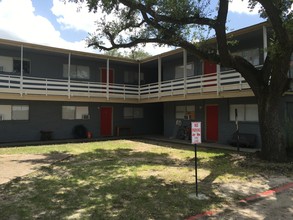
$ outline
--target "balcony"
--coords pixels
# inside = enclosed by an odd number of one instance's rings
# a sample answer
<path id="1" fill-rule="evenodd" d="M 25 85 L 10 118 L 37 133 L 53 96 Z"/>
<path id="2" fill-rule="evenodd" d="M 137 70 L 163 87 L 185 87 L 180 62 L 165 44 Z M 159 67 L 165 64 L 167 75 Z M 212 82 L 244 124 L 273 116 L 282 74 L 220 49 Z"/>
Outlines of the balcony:
<path id="1" fill-rule="evenodd" d="M 253 96 L 249 86 L 241 75 L 234 71 L 228 71 L 217 74 L 216 73 L 172 80 L 138 86 L 137 85 L 109 84 L 98 82 L 87 82 L 63 80 L 46 78 L 26 77 L 11 75 L 0 74 L 0 98 L 5 99 L 43 100 L 76 101 L 91 101 L 125 103 L 145 103 L 152 102 L 171 101 L 189 99 L 219 98 L 224 97 L 247 96 Z"/>

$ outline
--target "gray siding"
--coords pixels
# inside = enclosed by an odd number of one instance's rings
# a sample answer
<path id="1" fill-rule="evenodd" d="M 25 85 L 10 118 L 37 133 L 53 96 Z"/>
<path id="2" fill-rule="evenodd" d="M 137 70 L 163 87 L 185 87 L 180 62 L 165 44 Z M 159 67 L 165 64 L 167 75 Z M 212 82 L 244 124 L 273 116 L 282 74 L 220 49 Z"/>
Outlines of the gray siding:
<path id="1" fill-rule="evenodd" d="M 206 105 L 218 105 L 218 109 L 219 113 L 218 120 L 219 125 L 218 129 L 219 135 L 218 143 L 227 144 L 231 138 L 236 129 L 235 122 L 229 120 L 229 104 L 256 104 L 256 100 L 253 98 L 236 98 L 234 99 L 222 99 L 200 100 L 188 101 L 180 102 L 164 103 L 164 136 L 169 137 L 176 137 L 179 126 L 176 126 L 175 109 L 177 105 L 195 105 L 195 121 L 199 121 L 202 122 L 202 140 L 206 142 L 206 120 L 205 109 Z M 241 133 L 249 133 L 256 134 L 259 142 L 260 140 L 259 126 L 257 122 L 239 122 L 239 129 Z M 191 120 L 182 120 L 183 125 L 190 125 Z"/>
<path id="2" fill-rule="evenodd" d="M 68 78 L 63 78 L 63 64 L 68 64 L 68 54 L 64 54 L 38 51 L 24 48 L 24 59 L 30 60 L 31 68 L 30 74 L 25 74 L 25 76 L 45 78 L 62 79 L 64 80 Z M 100 69 L 107 67 L 107 60 L 96 59 L 87 57 L 82 57 L 71 55 L 71 65 L 77 65 L 88 66 L 90 70 L 90 79 L 85 81 L 100 82 L 101 78 Z M 114 83 L 124 83 L 124 71 L 129 71 L 138 72 L 138 64 L 128 64 L 110 60 L 109 64 L 110 68 L 114 70 Z M 0 56 L 7 56 L 16 58 L 20 58 L 20 48 L 13 47 L 9 48 L 0 48 Z M 80 79 L 71 79 L 74 80 L 83 81 Z"/>
<path id="3" fill-rule="evenodd" d="M 53 139 L 69 139 L 73 138 L 72 130 L 75 125 L 82 124 L 93 133 L 93 137 L 96 138 L 100 137 L 100 116 L 99 107 L 104 106 L 109 106 L 113 107 L 113 134 L 116 135 L 115 130 L 116 126 L 126 126 L 132 128 L 132 135 L 145 134 L 162 134 L 163 130 L 163 111 L 162 104 L 156 104 L 136 105 L 144 108 L 144 118 L 140 119 L 123 119 L 123 110 L 124 106 L 132 106 L 134 105 L 120 104 L 98 103 L 81 103 L 59 102 L 31 101 L 9 101 L 1 100 L 0 105 L 29 105 L 29 120 L 25 121 L 0 121 L 0 142 L 27 141 L 40 140 L 40 131 L 42 130 L 53 131 Z M 84 106 L 89 106 L 90 120 L 62 120 L 62 105 Z"/>

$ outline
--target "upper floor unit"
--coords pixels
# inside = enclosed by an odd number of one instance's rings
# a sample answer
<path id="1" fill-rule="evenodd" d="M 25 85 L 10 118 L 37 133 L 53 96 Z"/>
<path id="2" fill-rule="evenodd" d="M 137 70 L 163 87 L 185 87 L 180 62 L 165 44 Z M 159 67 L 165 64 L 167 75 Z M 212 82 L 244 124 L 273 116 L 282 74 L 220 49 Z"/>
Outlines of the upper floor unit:
<path id="1" fill-rule="evenodd" d="M 99 54 L 88 53 L 21 42 L 0 39 L 0 99 L 42 100 L 63 101 L 135 103 L 161 102 L 194 99 L 203 99 L 229 97 L 254 96 L 245 80 L 239 73 L 198 58 L 182 49 L 178 49 L 139 61 L 130 59 L 113 57 Z M 256 66 L 261 66 L 266 56 L 266 49 L 268 42 L 269 29 L 266 22 L 235 31 L 230 35 L 235 43 L 230 47 L 231 52 L 242 56 Z M 216 48 L 216 43 L 212 38 L 210 46 Z M 293 61 L 291 61 L 291 69 L 289 74 L 293 75 Z"/>

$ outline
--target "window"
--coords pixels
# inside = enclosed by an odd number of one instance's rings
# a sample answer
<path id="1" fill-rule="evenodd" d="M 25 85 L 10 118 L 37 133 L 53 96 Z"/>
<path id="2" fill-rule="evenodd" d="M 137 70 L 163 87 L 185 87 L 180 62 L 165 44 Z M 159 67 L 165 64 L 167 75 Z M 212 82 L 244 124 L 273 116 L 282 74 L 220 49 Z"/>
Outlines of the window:
<path id="1" fill-rule="evenodd" d="M 258 65 L 260 64 L 259 55 L 259 49 L 257 48 L 253 48 L 255 49 L 251 49 L 240 51 L 233 54 L 236 55 L 237 55 L 242 57 L 249 61 L 250 63 L 254 65 Z"/>
<path id="2" fill-rule="evenodd" d="M 136 72 L 125 71 L 124 74 L 124 83 L 129 84 L 138 84 L 138 73 Z M 144 74 L 142 71 L 140 74 L 140 81 L 141 83 L 144 82 Z"/>
<path id="3" fill-rule="evenodd" d="M 29 106 L 25 105 L 13 105 L 12 108 L 12 120 L 28 120 L 29 118 Z"/>
<path id="4" fill-rule="evenodd" d="M 27 105 L 0 105 L 0 119 L 3 120 L 29 120 L 29 106 Z"/>
<path id="5" fill-rule="evenodd" d="M 184 65 L 180 66 L 176 66 L 175 69 L 175 79 L 182 78 L 184 77 Z M 192 76 L 194 76 L 194 63 L 189 63 L 186 65 L 186 69 L 187 77 Z"/>
<path id="6" fill-rule="evenodd" d="M 70 78 L 73 79 L 89 79 L 90 77 L 90 70 L 88 66 L 72 65 L 70 65 Z M 68 66 L 69 65 L 65 64 L 63 66 L 63 76 L 64 78 L 68 78 Z"/>
<path id="7" fill-rule="evenodd" d="M 124 118 L 127 119 L 134 119 L 143 118 L 144 116 L 143 112 L 143 108 L 139 107 L 124 107 Z"/>
<path id="8" fill-rule="evenodd" d="M 10 105 L 0 105 L 0 116 L 1 120 L 11 120 L 11 110 L 12 106 Z"/>
<path id="9" fill-rule="evenodd" d="M 235 121 L 235 109 L 237 109 L 238 121 L 254 122 L 258 122 L 258 106 L 255 104 L 238 104 L 236 105 L 230 105 L 230 121 Z"/>
<path id="10" fill-rule="evenodd" d="M 195 119 L 195 106 L 193 105 L 190 105 L 186 106 L 176 106 L 176 119 L 180 119 L 193 120 Z"/>
<path id="11" fill-rule="evenodd" d="M 14 58 L 13 61 L 13 72 L 20 73 L 21 73 L 21 59 L 17 58 Z M 31 69 L 30 61 L 28 60 L 23 60 L 23 74 L 30 74 L 30 67 Z"/>
<path id="12" fill-rule="evenodd" d="M 6 72 L 13 72 L 13 59 L 12 57 L 0 56 L 0 71 L 3 72 L 1 71 Z"/>
<path id="13" fill-rule="evenodd" d="M 84 120 L 89 119 L 89 111 L 87 106 L 62 106 L 62 119 L 67 120 L 83 119 Z"/>

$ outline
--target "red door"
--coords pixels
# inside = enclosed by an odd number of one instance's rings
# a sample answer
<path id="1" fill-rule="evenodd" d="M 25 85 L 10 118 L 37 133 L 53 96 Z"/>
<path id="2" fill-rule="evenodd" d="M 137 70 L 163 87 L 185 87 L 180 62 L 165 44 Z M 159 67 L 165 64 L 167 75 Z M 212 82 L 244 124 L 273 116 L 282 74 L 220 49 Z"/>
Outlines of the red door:
<path id="1" fill-rule="evenodd" d="M 210 62 L 205 60 L 204 63 L 204 75 L 209 74 L 207 77 L 214 76 L 217 74 L 217 65 L 214 63 L 210 63 Z M 205 85 L 205 87 L 214 86 L 216 86 L 216 82 L 215 84 L 210 84 L 210 83 L 207 85 Z M 204 80 L 204 82 L 209 82 L 215 81 L 214 79 L 210 79 L 208 80 Z M 215 74 L 212 74 L 213 73 Z"/>
<path id="2" fill-rule="evenodd" d="M 206 106 L 206 139 L 207 141 L 216 142 L 218 141 L 218 106 L 216 105 L 210 105 Z"/>
<path id="3" fill-rule="evenodd" d="M 205 60 L 204 63 L 204 74 L 209 74 L 218 72 L 217 71 L 217 65 L 214 63 L 210 63 L 210 62 Z"/>
<path id="4" fill-rule="evenodd" d="M 112 136 L 112 114 L 113 112 L 112 107 L 101 107 L 100 110 L 100 122 L 101 136 Z"/>
<path id="5" fill-rule="evenodd" d="M 101 82 L 106 83 L 107 83 L 107 68 L 101 68 Z M 113 83 L 114 79 L 113 69 L 109 69 L 109 82 L 110 84 Z"/>

